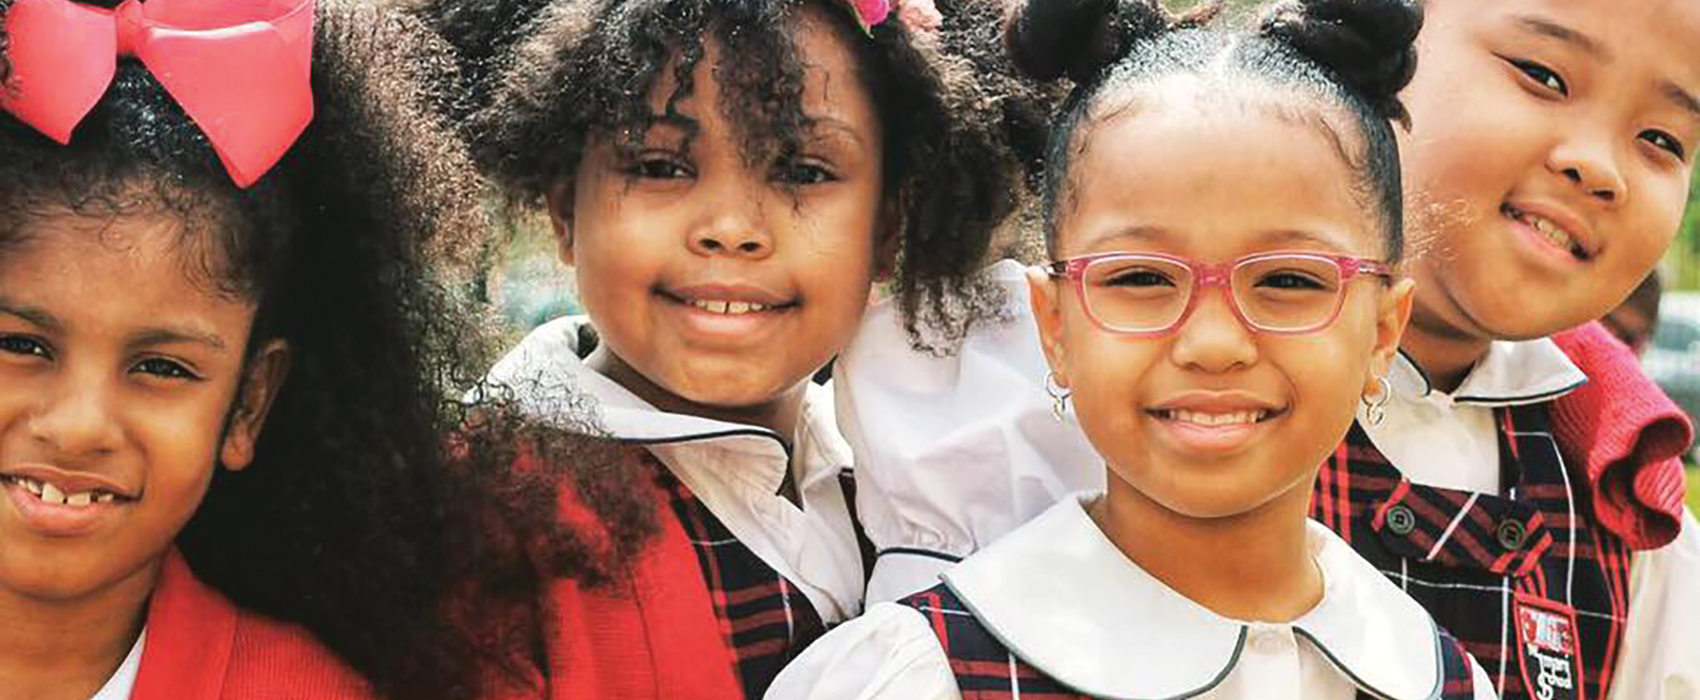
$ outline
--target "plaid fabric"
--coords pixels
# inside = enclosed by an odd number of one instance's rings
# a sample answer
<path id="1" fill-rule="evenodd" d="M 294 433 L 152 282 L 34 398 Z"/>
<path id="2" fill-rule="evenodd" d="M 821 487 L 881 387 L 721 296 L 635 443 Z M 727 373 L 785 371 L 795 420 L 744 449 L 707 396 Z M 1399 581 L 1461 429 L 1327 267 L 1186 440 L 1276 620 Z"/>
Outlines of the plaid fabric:
<path id="1" fill-rule="evenodd" d="M 1505 700 L 1526 700 L 1532 695 L 1526 685 L 1515 617 L 1518 596 L 1530 596 L 1570 606 L 1576 610 L 1575 635 L 1579 639 L 1582 682 L 1577 699 L 1602 700 L 1607 696 L 1627 614 L 1630 549 L 1595 520 L 1589 484 L 1567 470 L 1548 425 L 1548 403 L 1497 409 L 1503 497 L 1418 485 L 1405 478 L 1356 426 L 1321 469 L 1313 493 L 1311 516 L 1335 531 L 1415 599 L 1478 660 Z"/>
<path id="2" fill-rule="evenodd" d="M 746 698 L 760 700 L 784 666 L 826 631 L 823 621 L 803 593 L 734 537 L 722 522 L 660 462 L 651 457 L 658 485 L 669 494 L 671 507 L 695 549 L 702 572 Z"/>
<path id="3" fill-rule="evenodd" d="M 898 601 L 925 615 L 950 664 L 963 700 L 1090 700 L 1090 696 L 1078 693 L 1018 658 L 992 636 L 948 587 L 941 585 Z M 1474 700 L 1474 691 L 1468 658 L 1458 643 L 1443 633 L 1442 656 L 1445 679 L 1440 700 Z M 1375 700 L 1369 693 L 1359 692 L 1359 700 Z"/>

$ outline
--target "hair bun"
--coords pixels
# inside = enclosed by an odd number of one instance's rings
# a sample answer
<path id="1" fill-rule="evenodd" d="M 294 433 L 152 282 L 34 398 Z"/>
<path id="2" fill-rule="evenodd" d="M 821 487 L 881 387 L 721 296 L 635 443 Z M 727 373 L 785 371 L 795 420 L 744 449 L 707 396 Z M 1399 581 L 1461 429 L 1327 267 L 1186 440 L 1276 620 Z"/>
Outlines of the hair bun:
<path id="1" fill-rule="evenodd" d="M 1004 41 L 1012 61 L 1022 73 L 1039 80 L 1052 80 L 1066 76 L 1078 84 L 1088 83 L 1124 56 L 1135 41 L 1160 34 L 1169 28 L 1172 19 L 1154 0 L 1025 0 L 1014 12 L 1005 28 Z"/>
<path id="2" fill-rule="evenodd" d="M 1416 67 L 1415 41 L 1423 22 L 1423 10 L 1416 0 L 1290 0 L 1274 7 L 1261 23 L 1260 30 L 1264 35 L 1287 44 L 1313 61 L 1332 71 L 1348 86 L 1360 94 L 1377 113 L 1388 119 L 1406 121 L 1409 117 L 1396 95 L 1410 82 Z"/>

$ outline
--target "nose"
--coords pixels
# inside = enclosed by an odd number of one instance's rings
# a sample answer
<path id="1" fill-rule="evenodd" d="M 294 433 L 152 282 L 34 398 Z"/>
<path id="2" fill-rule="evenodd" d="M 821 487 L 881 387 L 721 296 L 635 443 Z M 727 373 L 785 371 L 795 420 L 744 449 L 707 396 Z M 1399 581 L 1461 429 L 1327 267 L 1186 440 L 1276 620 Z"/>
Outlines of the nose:
<path id="1" fill-rule="evenodd" d="M 1619 204 L 1628 196 L 1627 185 L 1610 138 L 1579 133 L 1554 147 L 1549 157 L 1549 169 L 1563 177 L 1591 198 L 1604 204 Z"/>
<path id="2" fill-rule="evenodd" d="M 762 203 L 742 193 L 732 196 L 720 197 L 709 203 L 706 215 L 700 223 L 692 228 L 688 236 L 688 247 L 695 254 L 707 257 L 727 256 L 750 260 L 758 260 L 768 258 L 774 252 L 774 238 L 768 230 Z"/>
<path id="3" fill-rule="evenodd" d="M 112 407 L 112 387 L 100 380 L 68 378 L 46 391 L 27 426 L 33 440 L 50 448 L 54 455 L 70 459 L 97 457 L 113 452 L 118 444 L 120 431 Z"/>
<path id="4" fill-rule="evenodd" d="M 1203 296 L 1197 299 L 1191 314 L 1175 332 L 1175 337 L 1171 345 L 1171 359 L 1179 366 L 1211 373 L 1222 373 L 1247 368 L 1258 361 L 1258 349 L 1251 330 L 1245 326 L 1230 306 L 1227 289 L 1223 287 L 1206 287 L 1197 292 Z"/>

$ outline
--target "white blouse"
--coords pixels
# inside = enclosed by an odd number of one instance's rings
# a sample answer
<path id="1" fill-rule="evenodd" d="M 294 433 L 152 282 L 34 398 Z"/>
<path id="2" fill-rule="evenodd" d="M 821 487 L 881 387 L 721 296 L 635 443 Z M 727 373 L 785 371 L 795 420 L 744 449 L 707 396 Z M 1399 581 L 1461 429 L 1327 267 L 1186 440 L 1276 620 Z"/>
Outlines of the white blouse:
<path id="1" fill-rule="evenodd" d="M 1006 260 L 991 267 L 986 274 L 1005 291 L 1007 322 L 976 326 L 954 356 L 938 357 L 913 351 L 889 301 L 874 307 L 835 369 L 839 422 L 855 454 L 858 512 L 879 554 L 868 589 L 868 604 L 893 600 L 932 586 L 950 566 L 1024 523 L 1071 492 L 1104 489 L 1102 464 L 1069 412 L 1059 423 L 1043 387 L 1047 370 L 1029 305 L 1024 265 Z M 1360 421 L 1375 444 L 1408 478 L 1420 484 L 1499 494 L 1498 446 L 1493 408 L 1548 401 L 1579 386 L 1586 378 L 1549 339 L 1521 342 L 1496 342 L 1454 393 L 1434 391 L 1420 371 L 1401 354 L 1389 378 L 1395 393 L 1380 427 Z M 1612 694 L 1614 700 L 1700 700 L 1700 646 L 1685 637 L 1685 626 L 1666 621 L 1700 619 L 1700 530 L 1690 512 L 1676 541 L 1658 550 L 1636 553 L 1632 562 L 1630 612 Z"/>
<path id="2" fill-rule="evenodd" d="M 119 666 L 103 686 L 90 700 L 126 700 L 131 696 L 139 671 L 142 654 L 145 644 L 146 632 L 144 628 Z"/>
<path id="3" fill-rule="evenodd" d="M 1290 623 L 1244 622 L 1221 617 L 1176 593 L 1129 560 L 1104 536 L 1085 510 L 1096 494 L 1066 499 L 1031 522 L 944 574 L 944 580 L 976 617 L 1017 658 L 1079 693 L 1101 698 L 1226 698 L 1349 700 L 1362 691 L 1394 700 L 1422 700 L 1438 696 L 1442 674 L 1438 632 L 1428 614 L 1323 525 L 1307 523 L 1307 540 L 1326 583 L 1323 598 L 1314 609 Z M 961 697 L 947 657 L 922 611 L 884 602 L 815 643 L 783 672 L 767 694 L 768 700 L 829 700 L 854 699 L 955 700 Z M 1485 674 L 1472 662 L 1476 698 L 1496 698 Z"/>
<path id="4" fill-rule="evenodd" d="M 789 452 L 779 436 L 764 428 L 659 410 L 583 363 L 576 352 L 579 327 L 588 321 L 582 316 L 554 320 L 534 330 L 490 371 L 486 379 L 497 390 L 512 391 L 522 404 L 538 415 L 584 420 L 587 394 L 599 428 L 618 440 L 645 445 L 755 555 L 801 589 L 828 626 L 860 614 L 864 585 L 862 560 L 839 475 L 851 465 L 851 451 L 836 429 L 830 389 L 810 385 Z M 797 505 L 780 493 L 787 470 L 792 470 L 801 503 Z"/>

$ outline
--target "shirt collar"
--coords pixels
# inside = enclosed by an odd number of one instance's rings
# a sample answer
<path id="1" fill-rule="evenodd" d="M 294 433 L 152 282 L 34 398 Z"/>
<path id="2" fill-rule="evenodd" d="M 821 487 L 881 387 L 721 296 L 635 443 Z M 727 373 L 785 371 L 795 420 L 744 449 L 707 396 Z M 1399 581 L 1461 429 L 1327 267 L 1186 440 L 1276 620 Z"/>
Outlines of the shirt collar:
<path id="1" fill-rule="evenodd" d="M 1248 624 L 1219 616 L 1175 592 L 1128 560 L 1093 523 L 1084 507 L 1095 495 L 1066 499 L 1036 519 L 945 573 L 942 577 L 980 622 L 1015 654 L 1053 678 L 1090 696 L 1111 698 L 1190 697 L 1214 688 L 1234 670 L 1247 636 Z M 1394 700 L 1420 700 L 1437 696 L 1442 676 L 1439 633 L 1427 613 L 1325 527 L 1307 521 L 1307 537 L 1327 584 L 1322 603 L 1290 626 L 1363 690 Z"/>
<path id="2" fill-rule="evenodd" d="M 1492 341 L 1487 353 L 1470 371 L 1458 388 L 1449 394 L 1436 390 L 1427 376 L 1402 349 L 1389 372 L 1389 380 L 1396 394 L 1404 398 L 1419 399 L 1444 398 L 1452 403 L 1493 407 L 1523 405 L 1549 401 L 1568 393 L 1586 382 L 1588 378 L 1551 339 L 1542 338 L 1528 341 Z"/>
<path id="3" fill-rule="evenodd" d="M 753 481 L 765 494 L 779 491 L 795 451 L 800 488 L 807 488 L 822 479 L 832 477 L 852 460 L 850 449 L 836 429 L 829 387 L 808 385 L 794 440 L 788 442 L 768 428 L 660 410 L 584 363 L 577 352 L 579 328 L 589 323 L 588 316 L 558 318 L 535 329 L 492 368 L 486 378 L 487 386 L 510 393 L 528 412 L 545 418 L 556 419 L 570 427 L 591 429 L 625 443 L 648 445 L 672 445 L 739 455 L 741 463 L 767 464 L 774 468 L 715 470 L 723 479 Z"/>

